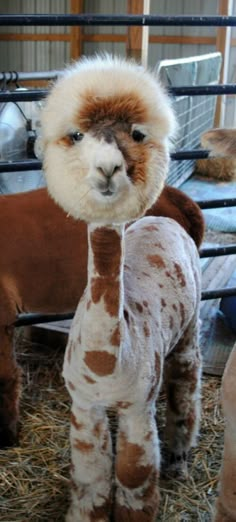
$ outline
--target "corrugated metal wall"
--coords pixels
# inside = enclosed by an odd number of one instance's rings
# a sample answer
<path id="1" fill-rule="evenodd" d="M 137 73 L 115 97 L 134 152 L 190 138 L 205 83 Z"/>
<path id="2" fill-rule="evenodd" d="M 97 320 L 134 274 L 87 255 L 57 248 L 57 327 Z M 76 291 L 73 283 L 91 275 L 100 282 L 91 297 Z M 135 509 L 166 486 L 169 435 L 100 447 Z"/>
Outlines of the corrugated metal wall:
<path id="1" fill-rule="evenodd" d="M 19 70 L 23 71 L 46 70 L 61 68 L 69 59 L 69 42 L 17 42 L 0 42 L 0 70 Z M 217 0 L 170 0 L 151 0 L 151 14 L 169 15 L 192 14 L 217 14 Z M 0 13 L 68 13 L 70 8 L 70 0 L 0 0 Z M 204 45 L 156 44 L 150 44 L 149 53 L 149 63 L 152 67 L 161 59 L 188 56 L 210 52 L 216 50 L 212 46 Z M 119 14 L 127 12 L 127 0 L 85 0 L 84 5 L 84 12 Z M 216 28 L 182 27 L 154 27 L 150 29 L 150 34 L 170 35 L 215 36 Z M 92 54 L 96 51 L 106 51 L 125 55 L 125 42 L 84 42 L 84 54 Z M 60 27 L 37 27 L 9 28 L 0 28 L 1 32 L 45 33 L 68 33 L 71 29 Z M 95 33 L 100 34 L 108 33 L 119 34 L 125 34 L 126 27 L 90 27 L 84 28 L 84 32 L 91 34 Z"/>
<path id="2" fill-rule="evenodd" d="M 11 41 L 0 41 L 0 70 L 37 71 L 63 68 L 70 58 L 70 42 L 60 41 L 44 41 L 40 42 L 28 41 L 15 42 Z M 217 15 L 218 0 L 151 0 L 151 14 L 166 15 L 179 15 L 184 14 L 201 15 Z M 0 0 L 0 13 L 70 13 L 70 0 Z M 194 56 L 215 51 L 215 46 L 195 44 L 158 44 L 150 43 L 149 48 L 149 65 L 154 66 L 162 59 Z M 90 13 L 103 13 L 118 14 L 127 12 L 127 0 L 84 0 L 84 11 Z M 150 35 L 216 36 L 216 27 L 180 27 L 154 27 L 150 28 Z M 124 42 L 84 42 L 83 47 L 84 54 L 89 55 L 95 52 L 107 51 L 125 56 L 126 48 Z M 71 28 L 57 27 L 1 27 L 0 32 L 30 33 L 37 34 L 69 33 Z M 99 27 L 84 27 L 84 32 L 88 34 L 102 34 L 106 33 L 119 34 L 126 34 L 126 27 Z M 226 104 L 226 122 L 228 126 L 236 123 L 236 112 L 234 118 L 235 97 L 227 97 Z M 228 82 L 236 80 L 236 47 L 231 50 Z M 232 28 L 232 36 L 236 36 L 236 29 Z M 236 14 L 236 1 L 234 1 L 234 14 Z"/>

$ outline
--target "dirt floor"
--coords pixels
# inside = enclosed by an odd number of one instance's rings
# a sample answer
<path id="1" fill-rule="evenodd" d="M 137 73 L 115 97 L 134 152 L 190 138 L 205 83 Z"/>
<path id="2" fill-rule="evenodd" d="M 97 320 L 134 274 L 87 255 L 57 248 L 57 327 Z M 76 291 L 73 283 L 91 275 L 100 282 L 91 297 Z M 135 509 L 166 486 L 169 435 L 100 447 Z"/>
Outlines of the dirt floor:
<path id="1" fill-rule="evenodd" d="M 69 446 L 69 430 L 70 402 L 61 375 L 63 351 L 35 345 L 24 341 L 18 336 L 17 349 L 19 362 L 24 369 L 24 389 L 21 404 L 21 420 L 22 424 L 20 440 L 20 446 L 0 452 L 0 522 L 62 522 L 68 505 L 70 451 Z M 161 502 L 158 520 L 165 522 L 210 521 L 216 494 L 223 442 L 223 432 L 224 426 L 220 408 L 219 392 L 220 388 L 220 377 L 203 376 L 203 400 L 201 429 L 197 447 L 191 452 L 189 463 L 189 480 L 185 483 L 180 483 L 174 480 L 161 480 Z M 159 402 L 158 413 L 160 428 L 164 425 L 163 414 L 165 402 L 163 397 Z"/>

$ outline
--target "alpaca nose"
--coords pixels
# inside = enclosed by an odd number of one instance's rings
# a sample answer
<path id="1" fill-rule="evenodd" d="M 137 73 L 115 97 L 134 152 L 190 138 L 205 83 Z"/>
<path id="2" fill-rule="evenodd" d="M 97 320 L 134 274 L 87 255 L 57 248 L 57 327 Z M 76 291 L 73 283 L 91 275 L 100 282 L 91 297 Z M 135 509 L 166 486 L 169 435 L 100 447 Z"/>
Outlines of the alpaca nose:
<path id="1" fill-rule="evenodd" d="M 116 173 L 120 171 L 122 166 L 121 163 L 115 163 L 108 160 L 102 160 L 104 161 L 100 161 L 96 166 L 96 167 L 100 174 L 102 174 L 104 177 L 109 179 L 110 178 Z"/>

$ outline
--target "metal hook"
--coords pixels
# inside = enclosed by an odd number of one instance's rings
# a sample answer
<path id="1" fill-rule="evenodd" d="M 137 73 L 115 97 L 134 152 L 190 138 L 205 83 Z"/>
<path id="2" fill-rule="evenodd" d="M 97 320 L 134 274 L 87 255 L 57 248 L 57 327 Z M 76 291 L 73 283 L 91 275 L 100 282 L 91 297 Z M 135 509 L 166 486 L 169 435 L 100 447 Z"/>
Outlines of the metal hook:
<path id="1" fill-rule="evenodd" d="M 4 71 L 2 71 L 3 78 L 1 82 L 1 89 L 2 91 L 6 91 L 7 89 L 7 79 L 6 72 Z"/>
<path id="2" fill-rule="evenodd" d="M 18 88 L 16 89 L 20 88 L 20 86 L 18 82 L 19 78 L 19 73 L 16 71 L 12 71 L 13 74 L 15 74 L 15 78 L 11 81 L 14 82 L 15 86 L 15 88 Z"/>

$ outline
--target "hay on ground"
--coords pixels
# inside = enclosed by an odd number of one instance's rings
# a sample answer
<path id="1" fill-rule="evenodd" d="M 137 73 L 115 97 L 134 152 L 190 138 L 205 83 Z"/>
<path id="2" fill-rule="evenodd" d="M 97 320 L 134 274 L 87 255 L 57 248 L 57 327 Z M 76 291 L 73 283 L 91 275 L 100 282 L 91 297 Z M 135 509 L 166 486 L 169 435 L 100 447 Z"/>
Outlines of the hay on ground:
<path id="1" fill-rule="evenodd" d="M 21 426 L 20 446 L 0 452 L 0 522 L 63 522 L 68 505 L 69 487 L 69 463 L 70 459 L 69 434 L 70 401 L 61 374 L 63 351 L 45 347 L 18 342 L 18 357 L 24 371 L 24 390 L 21 405 Z M 201 431 L 198 445 L 191 453 L 189 468 L 190 477 L 187 483 L 181 483 L 173 479 L 161 480 L 161 502 L 158 520 L 165 522 L 210 521 L 216 492 L 222 452 L 224 426 L 219 404 L 220 378 L 203 376 L 203 401 Z M 162 397 L 159 405 L 161 424 L 163 419 L 164 402 Z"/>

